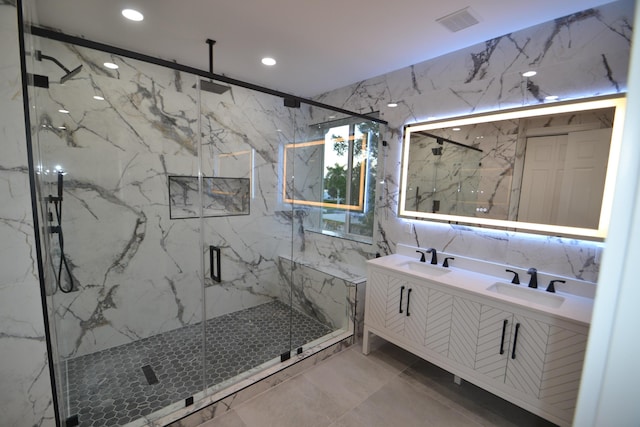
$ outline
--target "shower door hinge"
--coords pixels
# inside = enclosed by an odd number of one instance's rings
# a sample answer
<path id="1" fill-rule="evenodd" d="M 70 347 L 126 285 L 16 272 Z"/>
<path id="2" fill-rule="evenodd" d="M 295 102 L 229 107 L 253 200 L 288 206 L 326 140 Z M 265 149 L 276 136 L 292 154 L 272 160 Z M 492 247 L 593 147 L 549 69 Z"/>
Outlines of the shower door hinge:
<path id="1" fill-rule="evenodd" d="M 291 358 L 291 353 L 290 351 L 286 351 L 280 355 L 281 359 L 281 362 L 283 362 Z"/>

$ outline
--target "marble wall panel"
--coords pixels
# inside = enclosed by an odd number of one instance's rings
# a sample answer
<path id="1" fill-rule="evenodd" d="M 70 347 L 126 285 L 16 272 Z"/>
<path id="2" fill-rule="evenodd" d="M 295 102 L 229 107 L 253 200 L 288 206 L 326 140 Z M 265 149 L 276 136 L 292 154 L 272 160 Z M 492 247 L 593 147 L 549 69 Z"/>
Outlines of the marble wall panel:
<path id="1" fill-rule="evenodd" d="M 43 311 L 41 302 L 30 194 L 21 81 L 17 10 L 15 1 L 0 2 L 0 53 L 3 59 L 0 71 L 0 131 L 2 150 L 0 158 L 0 248 L 0 385 L 0 412 L 3 425 L 28 425 L 55 426 L 52 394 L 43 319 Z"/>
<path id="2" fill-rule="evenodd" d="M 376 248 L 369 252 L 392 253 L 398 243 L 432 247 L 467 256 L 525 267 L 536 266 L 539 270 L 558 275 L 597 281 L 602 244 L 593 242 L 419 221 L 412 221 L 415 226 L 408 234 L 405 220 L 397 218 L 402 125 L 426 120 L 431 117 L 442 118 L 543 102 L 544 96 L 553 94 L 566 99 L 625 92 L 634 1 L 621 0 L 506 35 L 480 44 L 318 96 L 319 101 L 357 111 L 380 111 L 381 117 L 389 122 L 385 137 L 390 142 L 379 177 L 378 195 Z M 539 73 L 528 81 L 519 74 L 531 68 Z M 350 250 L 357 251 L 368 250 L 361 245 L 353 244 Z M 391 99 L 400 105 L 393 109 L 386 106 Z"/>

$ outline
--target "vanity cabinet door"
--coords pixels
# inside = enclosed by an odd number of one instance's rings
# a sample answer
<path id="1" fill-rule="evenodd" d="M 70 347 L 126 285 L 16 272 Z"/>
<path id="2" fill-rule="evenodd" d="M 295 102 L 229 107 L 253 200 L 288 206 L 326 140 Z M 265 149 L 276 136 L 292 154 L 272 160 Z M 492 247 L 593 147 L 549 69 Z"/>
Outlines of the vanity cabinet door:
<path id="1" fill-rule="evenodd" d="M 429 290 L 426 314 L 426 328 L 423 346 L 432 351 L 445 357 L 448 355 L 453 311 L 453 297 L 451 294 L 430 288 Z"/>
<path id="2" fill-rule="evenodd" d="M 478 333 L 480 322 L 481 309 L 482 305 L 480 303 L 456 296 L 454 296 L 450 338 L 448 354 L 448 358 L 458 363 L 470 368 L 474 368 L 476 351 L 478 340 Z"/>
<path id="3" fill-rule="evenodd" d="M 538 399 L 555 407 L 560 417 L 570 421 L 574 414 L 580 382 L 586 348 L 588 331 L 586 327 L 582 333 L 562 328 L 554 325 L 550 327 L 546 349 L 546 353 L 541 385 Z"/>
<path id="4" fill-rule="evenodd" d="M 524 393 L 538 397 L 542 381 L 542 376 L 544 368 L 550 325 L 544 322 L 522 316 L 514 316 L 514 322 L 508 357 L 507 369 L 505 377 L 505 384 Z"/>
<path id="5" fill-rule="evenodd" d="M 388 279 L 386 314 L 386 329 L 396 334 L 405 338 L 407 342 L 414 344 L 423 342 L 425 333 L 428 293 L 428 289 L 422 285 L 400 278 L 389 276 Z"/>
<path id="6" fill-rule="evenodd" d="M 389 282 L 389 276 L 375 271 L 373 271 L 368 275 L 366 289 L 366 299 L 365 322 L 366 324 L 377 328 L 384 329 L 386 321 L 386 306 L 387 290 Z"/>
<path id="7" fill-rule="evenodd" d="M 475 364 L 474 369 L 479 373 L 495 381 L 502 383 L 504 382 L 506 367 L 508 359 L 513 325 L 513 314 L 509 312 L 487 305 L 482 305 L 481 310 Z"/>

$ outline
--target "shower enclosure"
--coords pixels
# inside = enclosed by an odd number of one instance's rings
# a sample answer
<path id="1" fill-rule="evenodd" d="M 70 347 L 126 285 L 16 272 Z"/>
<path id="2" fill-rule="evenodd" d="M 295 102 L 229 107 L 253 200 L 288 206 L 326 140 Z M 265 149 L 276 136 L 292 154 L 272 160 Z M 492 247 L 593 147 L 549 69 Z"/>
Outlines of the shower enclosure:
<path id="1" fill-rule="evenodd" d="M 372 222 L 377 122 L 308 104 L 285 106 L 283 98 L 234 85 L 220 94 L 201 89 L 201 76 L 39 35 L 25 32 L 27 72 L 32 76 L 29 91 L 30 117 L 46 292 L 60 425 L 90 426 L 145 425 L 284 361 L 294 354 L 352 335 L 354 290 L 322 266 L 336 247 L 329 223 L 342 227 L 344 236 L 368 234 L 359 230 Z M 320 143 L 334 127 L 325 124 L 336 123 L 351 130 L 340 146 L 348 153 L 347 175 L 353 184 L 343 186 L 348 200 L 330 198 L 320 164 L 324 161 L 302 147 L 325 149 Z"/>

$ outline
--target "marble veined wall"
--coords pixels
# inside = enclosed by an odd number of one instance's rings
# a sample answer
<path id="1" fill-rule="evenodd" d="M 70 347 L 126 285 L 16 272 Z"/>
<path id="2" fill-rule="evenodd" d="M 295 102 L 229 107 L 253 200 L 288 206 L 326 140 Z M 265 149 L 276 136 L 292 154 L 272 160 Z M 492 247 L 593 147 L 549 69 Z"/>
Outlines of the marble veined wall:
<path id="1" fill-rule="evenodd" d="M 39 284 L 29 184 L 26 142 L 25 137 L 16 5 L 14 1 L 2 1 L 0 5 L 0 55 L 2 59 L 0 66 L 0 130 L 2 153 L 0 157 L 0 252 L 0 424 L 10 426 L 32 425 L 55 426 L 51 387 Z"/>
<path id="2" fill-rule="evenodd" d="M 260 304 L 283 295 L 277 261 L 279 253 L 291 254 L 291 209 L 281 202 L 280 186 L 282 146 L 304 131 L 308 109 L 291 109 L 284 107 L 282 99 L 236 87 L 221 95 L 196 91 L 196 77 L 104 53 L 43 39 L 39 40 L 43 54 L 55 57 L 70 68 L 83 64 L 83 71 L 63 85 L 57 81 L 62 72 L 49 62 L 36 63 L 37 72 L 50 76 L 50 89 L 38 89 L 36 99 L 38 115 L 34 128 L 39 153 L 41 200 L 57 192 L 57 165 L 64 170 L 62 225 L 65 251 L 77 292 L 63 293 L 50 288 L 60 354 L 64 358 L 86 354 L 198 322 L 203 318 L 201 295 L 201 255 L 205 255 L 206 313 L 207 319 Z M 205 177 L 249 178 L 251 182 L 249 214 L 198 219 L 170 219 L 168 176 L 197 176 L 200 169 Z M 208 245 L 220 246 L 222 259 L 222 283 L 214 283 L 210 278 Z M 60 252 L 56 234 L 49 237 L 54 269 L 58 267 Z M 182 210 L 198 212 L 198 197 L 185 197 Z M 120 65 L 116 71 L 103 68 L 105 60 Z M 52 203 L 42 202 L 42 211 L 53 210 Z M 198 125 L 202 130 L 202 146 L 199 150 Z M 63 286 L 71 286 L 63 269 Z M 202 253 L 199 233 L 204 234 Z"/>
<path id="3" fill-rule="evenodd" d="M 603 244 L 593 242 L 419 221 L 407 233 L 406 221 L 397 217 L 402 129 L 405 124 L 423 121 L 431 117 L 443 118 L 544 102 L 544 96 L 553 95 L 566 99 L 625 92 L 626 87 L 634 2 L 630 0 L 621 0 L 509 34 L 433 59 L 317 96 L 319 101 L 356 111 L 381 111 L 381 117 L 389 122 L 388 132 L 383 138 L 389 140 L 389 146 L 380 159 L 383 175 L 379 177 L 377 215 L 377 232 L 374 252 L 393 253 L 398 243 L 411 244 L 522 267 L 534 266 L 545 272 L 591 281 L 597 280 Z M 528 81 L 521 77 L 521 73 L 534 68 L 539 73 Z M 350 250 L 361 253 L 366 247 L 354 243 Z M 392 109 L 385 105 L 392 100 L 400 105 Z"/>

